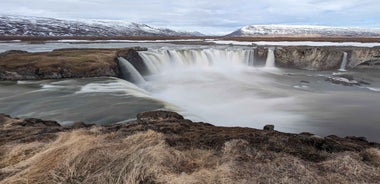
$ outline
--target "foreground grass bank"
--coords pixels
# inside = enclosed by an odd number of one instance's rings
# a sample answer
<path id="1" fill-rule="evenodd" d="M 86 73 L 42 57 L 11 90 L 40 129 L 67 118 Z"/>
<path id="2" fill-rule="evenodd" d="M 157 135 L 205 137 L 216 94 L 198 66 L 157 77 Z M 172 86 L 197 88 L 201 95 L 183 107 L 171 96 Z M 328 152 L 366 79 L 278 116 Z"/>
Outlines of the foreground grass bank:
<path id="1" fill-rule="evenodd" d="M 218 127 L 210 124 L 192 122 L 175 113 L 162 111 L 138 113 L 137 120 L 128 124 L 101 126 L 77 123 L 64 128 L 54 121 L 45 121 L 37 119 L 19 119 L 0 114 L 0 183 L 378 183 L 380 179 L 380 144 L 367 142 L 365 138 L 355 137 L 340 138 L 336 136 L 320 137 L 311 133 L 293 134 L 282 133 L 272 130 L 270 126 L 263 130 L 235 127 Z"/>

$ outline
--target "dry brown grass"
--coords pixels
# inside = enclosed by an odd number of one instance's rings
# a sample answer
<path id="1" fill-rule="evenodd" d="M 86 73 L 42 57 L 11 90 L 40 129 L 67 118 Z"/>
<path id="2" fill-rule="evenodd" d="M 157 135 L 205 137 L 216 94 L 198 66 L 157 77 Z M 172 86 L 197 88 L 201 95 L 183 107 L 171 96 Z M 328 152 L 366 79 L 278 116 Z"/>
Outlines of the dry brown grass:
<path id="1" fill-rule="evenodd" d="M 346 152 L 333 154 L 332 159 L 321 162 L 309 162 L 284 153 L 278 153 L 267 151 L 257 150 L 251 147 L 247 141 L 238 139 L 232 140 L 225 143 L 222 151 L 197 149 L 181 150 L 169 146 L 165 140 L 167 135 L 150 130 L 123 137 L 114 132 L 108 133 L 102 133 L 101 128 L 95 127 L 89 130 L 78 130 L 60 133 L 57 139 L 49 143 L 35 142 L 20 144 L 13 143 L 1 147 L 4 156 L 0 157 L 0 174 L 3 178 L 0 183 L 113 183 L 187 183 L 191 184 L 200 183 L 380 183 L 380 169 L 378 165 L 380 156 L 380 150 L 372 148 L 360 153 Z"/>
<path id="2" fill-rule="evenodd" d="M 118 77 L 119 69 L 117 63 L 115 62 L 116 54 L 119 50 L 117 49 L 62 49 L 50 52 L 28 53 L 14 53 L 4 54 L 0 59 L 0 77 L 4 80 L 48 79 L 55 78 L 73 78 L 88 77 L 109 76 Z"/>
<path id="3" fill-rule="evenodd" d="M 105 64 L 112 63 L 116 53 L 116 49 L 110 50 L 112 49 L 105 49 L 101 50 L 97 49 L 74 49 L 70 50 L 59 50 L 51 52 L 32 53 L 18 54 L 12 54 L 8 55 L 0 60 L 0 65 L 3 65 L 4 67 L 13 68 L 23 66 L 27 64 L 39 65 L 37 66 L 42 67 L 50 66 L 54 64 L 62 64 L 63 61 L 65 65 L 72 65 L 74 66 L 79 65 L 83 62 L 91 61 L 95 61 L 99 64 Z"/>

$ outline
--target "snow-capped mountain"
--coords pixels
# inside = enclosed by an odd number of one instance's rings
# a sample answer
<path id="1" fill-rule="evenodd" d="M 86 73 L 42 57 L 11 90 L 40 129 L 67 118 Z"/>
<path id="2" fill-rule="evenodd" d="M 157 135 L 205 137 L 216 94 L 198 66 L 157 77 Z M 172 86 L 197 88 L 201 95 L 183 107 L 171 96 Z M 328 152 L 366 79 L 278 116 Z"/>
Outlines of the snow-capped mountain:
<path id="1" fill-rule="evenodd" d="M 380 29 L 370 29 L 350 27 L 340 27 L 318 26 L 291 25 L 250 25 L 241 28 L 233 32 L 227 36 L 259 36 L 380 36 Z"/>
<path id="2" fill-rule="evenodd" d="M 0 16 L 0 36 L 200 36 L 203 34 L 196 32 L 180 32 L 168 29 L 160 28 L 155 28 L 147 25 L 124 21 L 112 20 L 67 20 L 51 18 L 19 16 L 11 16 L 7 15 L 5 16 Z"/>

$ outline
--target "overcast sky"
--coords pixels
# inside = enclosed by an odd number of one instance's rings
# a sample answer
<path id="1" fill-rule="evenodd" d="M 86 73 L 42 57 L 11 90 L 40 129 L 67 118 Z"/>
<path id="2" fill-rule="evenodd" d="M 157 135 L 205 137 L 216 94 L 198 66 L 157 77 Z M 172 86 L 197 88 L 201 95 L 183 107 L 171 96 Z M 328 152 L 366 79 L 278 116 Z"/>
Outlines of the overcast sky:
<path id="1" fill-rule="evenodd" d="M 76 19 L 110 19 L 125 20 L 133 22 L 143 23 L 154 26 L 172 28 L 178 30 L 198 31 L 209 34 L 217 34 L 228 33 L 233 31 L 244 25 L 259 24 L 325 25 L 330 26 L 380 27 L 380 0 L 201 0 L 109 0 L 0 0 L 0 14 L 5 14 L 35 16 Z"/>

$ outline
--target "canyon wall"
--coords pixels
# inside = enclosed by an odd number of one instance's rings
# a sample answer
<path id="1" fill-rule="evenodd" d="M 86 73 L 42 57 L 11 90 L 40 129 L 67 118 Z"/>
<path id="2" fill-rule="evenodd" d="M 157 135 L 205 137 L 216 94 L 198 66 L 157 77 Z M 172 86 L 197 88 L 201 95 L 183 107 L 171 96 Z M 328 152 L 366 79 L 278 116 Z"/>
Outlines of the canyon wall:
<path id="1" fill-rule="evenodd" d="M 284 47 L 270 47 L 275 49 L 274 51 L 276 62 L 276 67 L 291 68 L 303 69 L 310 70 L 335 70 L 340 68 L 343 58 L 343 53 L 346 52 L 348 57 L 347 65 L 347 69 L 360 68 L 364 67 L 379 68 L 380 62 L 380 47 L 367 48 L 355 47 L 322 47 L 300 46 L 288 46 Z M 256 59 L 260 61 L 264 61 L 267 56 L 267 51 L 269 47 L 258 47 L 256 50 Z"/>
<path id="2" fill-rule="evenodd" d="M 30 53 L 23 51 L 8 51 L 0 54 L 0 80 L 35 80 L 50 79 L 71 78 L 94 77 L 108 76 L 111 77 L 121 77 L 120 67 L 116 57 L 122 57 L 126 59 L 143 75 L 149 74 L 146 64 L 137 52 L 141 51 L 145 51 L 146 48 L 138 48 L 112 49 L 61 49 L 50 52 Z M 367 48 L 355 47 L 322 47 L 300 46 L 280 46 L 275 47 L 259 47 L 255 48 L 255 66 L 264 66 L 269 48 L 274 48 L 275 62 L 276 67 L 304 69 L 309 70 L 335 70 L 340 69 L 344 53 L 347 53 L 347 64 L 346 69 L 365 68 L 371 68 L 380 69 L 380 47 Z"/>

